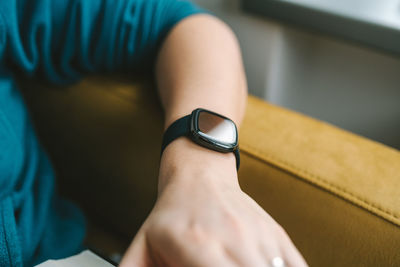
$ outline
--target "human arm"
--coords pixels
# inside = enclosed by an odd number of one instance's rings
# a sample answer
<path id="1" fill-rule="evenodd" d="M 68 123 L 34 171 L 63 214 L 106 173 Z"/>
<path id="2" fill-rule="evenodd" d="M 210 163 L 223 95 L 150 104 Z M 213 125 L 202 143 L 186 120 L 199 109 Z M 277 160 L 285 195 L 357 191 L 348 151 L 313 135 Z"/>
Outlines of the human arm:
<path id="1" fill-rule="evenodd" d="M 151 55 L 165 31 L 181 18 L 189 14 L 176 6 L 185 4 L 179 1 L 163 1 L 139 0 L 135 1 L 93 0 L 60 1 L 39 0 L 35 1 L 9 1 L 1 3 L 0 9 L 7 26 L 7 62 L 29 76 L 42 75 L 52 82 L 61 83 L 74 81 L 86 73 L 122 70 L 132 70 L 140 66 L 144 55 Z M 217 154 L 198 147 L 184 139 L 180 139 L 169 146 L 163 155 L 160 172 L 160 196 L 155 209 L 166 218 L 175 219 L 171 217 L 177 209 L 184 212 L 177 217 L 182 218 L 183 226 L 188 222 L 187 218 L 196 218 L 195 223 L 202 221 L 212 227 L 220 227 L 225 226 L 223 211 L 226 207 L 235 217 L 228 217 L 228 222 L 234 222 L 239 215 L 253 223 L 243 225 L 254 226 L 254 209 L 260 213 L 265 214 L 256 204 L 240 191 L 237 182 L 233 154 Z M 185 112 L 188 107 L 168 112 L 168 106 L 175 107 L 182 105 L 182 94 L 186 86 L 176 87 L 176 81 L 182 81 L 183 75 L 172 66 L 170 70 L 161 76 L 173 73 L 178 75 L 175 81 L 170 82 L 160 80 L 159 86 L 162 91 L 179 88 L 181 93 L 177 94 L 179 105 L 172 103 L 166 103 L 167 122 Z M 219 46 L 211 42 L 206 46 L 208 38 L 201 38 L 200 44 L 205 49 L 200 55 L 204 56 L 212 48 L 218 48 L 216 55 L 227 53 L 227 46 Z M 241 110 L 235 118 L 234 110 L 219 110 L 219 100 L 213 105 L 206 106 L 231 118 L 240 123 Z M 173 42 L 172 49 L 166 49 L 160 54 L 158 67 L 162 70 L 163 54 L 168 54 L 178 46 Z M 227 68 L 227 74 L 234 76 L 234 67 L 216 64 L 215 73 L 219 74 L 222 66 Z M 200 77 L 195 68 L 186 84 L 191 86 Z M 231 63 L 228 58 L 238 59 L 238 54 L 224 54 L 223 61 Z M 210 57 L 205 57 L 204 71 L 208 71 Z M 207 83 L 218 89 L 215 84 L 220 76 Z M 198 67 L 198 58 L 193 66 L 184 64 L 186 68 Z M 193 163 L 200 159 L 204 164 L 205 168 Z M 223 201 L 211 201 L 209 206 L 205 206 L 206 200 L 218 199 Z M 181 59 L 190 59 L 191 53 L 185 53 Z M 189 189 L 193 192 L 191 201 L 187 201 Z M 196 27 L 190 28 L 190 32 L 203 26 L 196 23 Z M 210 77 L 211 73 L 203 73 L 201 78 Z M 155 19 L 159 13 L 163 14 L 161 21 Z M 174 223 L 165 223 L 160 226 L 171 227 Z M 183 203 L 188 203 L 186 210 L 180 208 Z M 252 230 L 252 227 L 241 227 L 245 231 Z M 182 158 L 191 163 L 183 165 Z M 238 77 L 243 73 L 236 69 Z M 209 213 L 214 210 L 215 219 Z M 221 231 L 227 235 L 233 231 Z M 137 30 L 137 25 L 146 25 Z M 258 242 L 249 242 L 253 247 Z M 194 175 L 196 179 L 185 179 Z M 157 237 L 163 237 L 153 230 Z M 165 41 L 164 48 L 168 45 L 169 41 Z M 238 52 L 237 47 L 231 51 Z M 195 259 L 188 256 L 187 260 Z M 206 28 L 210 33 L 212 28 Z M 138 235 L 137 240 L 144 235 Z M 204 102 L 212 101 L 207 98 Z M 196 99 L 200 102 L 201 96 Z M 254 205 L 253 209 L 247 206 Z M 215 29 L 225 28 L 219 26 Z M 150 219 L 155 222 L 162 221 Z M 167 101 L 165 96 L 162 101 Z M 189 216 L 191 211 L 195 212 Z"/>
<path id="2" fill-rule="evenodd" d="M 234 153 L 223 154 L 203 148 L 182 137 L 171 143 L 162 154 L 159 176 L 159 193 L 156 205 L 126 253 L 121 266 L 267 266 L 267 262 L 277 256 L 281 256 L 292 266 L 305 266 L 305 262 L 297 251 L 284 231 L 269 215 L 241 190 L 238 184 Z M 184 20 L 175 27 L 164 42 L 157 61 L 157 78 L 160 95 L 165 111 L 165 129 L 177 119 L 188 114 L 197 107 L 209 109 L 231 118 L 239 125 L 244 113 L 246 98 L 246 83 L 238 44 L 232 32 L 220 21 L 208 15 L 197 15 Z"/>

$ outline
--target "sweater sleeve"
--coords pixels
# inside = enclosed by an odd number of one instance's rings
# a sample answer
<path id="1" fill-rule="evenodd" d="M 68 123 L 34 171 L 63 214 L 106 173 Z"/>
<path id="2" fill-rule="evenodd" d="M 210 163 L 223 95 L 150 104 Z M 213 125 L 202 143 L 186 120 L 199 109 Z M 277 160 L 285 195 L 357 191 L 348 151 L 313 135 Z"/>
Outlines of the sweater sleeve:
<path id="1" fill-rule="evenodd" d="M 49 81 L 61 84 L 78 80 L 84 73 L 105 72 L 120 70 L 127 70 L 153 64 L 158 46 L 171 28 L 179 21 L 188 16 L 202 11 L 191 3 L 185 0 L 38 0 L 18 0 L 14 1 L 0 1 L 0 14 L 5 22 L 7 34 L 6 63 L 29 76 L 38 75 L 46 77 Z"/>

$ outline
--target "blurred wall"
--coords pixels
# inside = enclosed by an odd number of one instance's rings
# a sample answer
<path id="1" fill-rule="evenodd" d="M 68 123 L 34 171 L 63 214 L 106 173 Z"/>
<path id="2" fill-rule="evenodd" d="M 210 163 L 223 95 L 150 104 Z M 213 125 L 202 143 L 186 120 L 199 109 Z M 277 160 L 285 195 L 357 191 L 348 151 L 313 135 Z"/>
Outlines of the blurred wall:
<path id="1" fill-rule="evenodd" d="M 274 21 L 244 13 L 240 8 L 240 0 L 193 0 L 198 4 L 216 14 L 230 25 L 237 34 L 242 48 L 250 92 L 271 102 L 309 115 L 400 149 L 400 57 L 389 54 L 353 43 L 286 25 Z"/>

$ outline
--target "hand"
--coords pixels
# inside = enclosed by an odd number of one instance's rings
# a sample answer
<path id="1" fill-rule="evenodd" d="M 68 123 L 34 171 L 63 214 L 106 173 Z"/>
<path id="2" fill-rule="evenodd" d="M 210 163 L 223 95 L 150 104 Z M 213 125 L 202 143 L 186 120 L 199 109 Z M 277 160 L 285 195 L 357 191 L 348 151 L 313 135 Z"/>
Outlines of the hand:
<path id="1" fill-rule="evenodd" d="M 303 258 L 294 246 L 285 232 L 258 204 L 241 190 L 238 184 L 235 171 L 222 171 L 213 168 L 218 165 L 209 164 L 206 168 L 191 167 L 184 170 L 164 171 L 159 172 L 170 177 L 160 177 L 161 182 L 159 197 L 153 210 L 138 233 L 124 257 L 120 266 L 138 266 L 142 267 L 159 266 L 216 266 L 220 267 L 229 266 L 267 266 L 273 258 L 279 256 L 285 260 L 286 266 L 307 266 Z"/>

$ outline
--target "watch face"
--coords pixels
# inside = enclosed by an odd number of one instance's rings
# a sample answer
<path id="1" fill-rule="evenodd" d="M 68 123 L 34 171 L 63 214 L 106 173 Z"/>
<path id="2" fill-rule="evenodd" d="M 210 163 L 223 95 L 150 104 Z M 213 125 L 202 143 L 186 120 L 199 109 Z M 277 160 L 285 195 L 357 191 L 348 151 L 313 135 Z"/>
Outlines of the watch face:
<path id="1" fill-rule="evenodd" d="M 211 148 L 227 151 L 231 151 L 237 147 L 237 131 L 236 126 L 233 121 L 225 117 L 215 113 L 202 109 L 198 109 L 194 111 L 192 125 L 194 129 L 193 129 L 197 137 L 206 142 L 210 145 L 215 146 Z"/>

